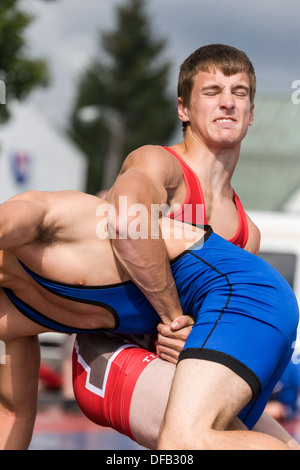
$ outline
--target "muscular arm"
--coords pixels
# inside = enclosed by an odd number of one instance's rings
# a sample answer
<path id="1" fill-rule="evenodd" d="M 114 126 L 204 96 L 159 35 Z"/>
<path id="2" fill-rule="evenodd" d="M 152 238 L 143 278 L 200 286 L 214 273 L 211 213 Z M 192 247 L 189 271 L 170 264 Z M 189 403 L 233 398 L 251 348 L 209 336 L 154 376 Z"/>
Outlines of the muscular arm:
<path id="1" fill-rule="evenodd" d="M 156 345 L 157 353 L 161 358 L 177 365 L 179 355 L 185 344 L 187 338 L 191 330 L 191 326 L 194 321 L 186 315 L 178 318 L 176 324 L 168 325 L 158 324 L 158 339 Z M 260 247 L 260 232 L 258 228 L 248 216 L 247 217 L 249 232 L 249 239 L 244 249 L 249 252 L 258 255 Z"/>
<path id="2" fill-rule="evenodd" d="M 107 198 L 110 203 L 114 205 L 116 212 L 116 219 L 108 218 L 109 228 L 112 234 L 116 233 L 116 238 L 112 240 L 112 245 L 117 258 L 130 277 L 143 292 L 155 309 L 164 323 L 169 323 L 183 313 L 182 312 L 165 245 L 160 233 L 157 221 L 153 215 L 153 205 L 159 206 L 167 201 L 167 194 L 165 183 L 167 177 L 165 169 L 160 163 L 159 159 L 155 158 L 150 163 L 148 155 L 136 155 L 127 160 L 121 173 L 117 179 Z M 136 235 L 138 226 L 143 231 L 142 236 L 137 239 Z"/>
<path id="3" fill-rule="evenodd" d="M 27 449 L 31 440 L 36 413 L 38 385 L 39 357 L 39 345 L 37 337 L 25 337 L 6 342 L 6 364 L 0 364 L 0 450 L 20 450 Z"/>
<path id="4" fill-rule="evenodd" d="M 35 197 L 36 192 L 29 192 L 13 198 L 0 205 L 0 249 L 7 249 L 13 247 L 17 247 L 31 241 L 36 237 L 38 228 L 43 222 L 46 212 L 46 207 L 44 202 Z"/>

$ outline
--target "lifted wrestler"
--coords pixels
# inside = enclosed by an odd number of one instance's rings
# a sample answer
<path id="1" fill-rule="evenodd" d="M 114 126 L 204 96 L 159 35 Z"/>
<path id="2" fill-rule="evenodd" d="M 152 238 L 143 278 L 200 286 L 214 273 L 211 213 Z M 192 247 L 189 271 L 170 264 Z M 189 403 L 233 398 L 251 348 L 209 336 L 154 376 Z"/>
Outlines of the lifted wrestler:
<path id="1" fill-rule="evenodd" d="M 96 197 L 71 191 L 52 193 L 29 192 L 15 197 L 0 206 L 1 291 L 0 296 L 0 338 L 6 345 L 6 363 L 0 368 L 0 392 L 1 448 L 26 448 L 30 441 L 36 410 L 39 359 L 37 334 L 47 331 L 58 331 L 64 333 L 96 333 L 104 330 L 127 334 L 154 333 L 160 318 L 142 292 L 132 281 L 114 256 L 110 238 L 99 238 L 98 225 L 106 216 L 99 216 L 99 206 L 105 203 Z M 234 384 L 236 395 L 235 405 L 220 426 L 227 429 L 237 414 L 250 427 L 258 420 L 275 383 L 290 359 L 298 321 L 298 307 L 294 294 L 284 279 L 265 262 L 227 242 L 212 232 L 211 228 L 201 229 L 165 218 L 160 221 L 163 234 L 165 221 L 172 230 L 165 241 L 174 279 L 184 311 L 192 315 L 196 321 L 182 355 L 181 364 L 189 363 L 191 351 L 198 351 L 195 369 L 211 351 L 221 367 L 217 372 L 222 380 L 226 374 L 227 386 L 222 389 L 224 400 Z M 233 441 L 226 444 L 240 448 L 287 448 L 280 441 L 260 433 L 234 430 Z M 225 331 L 228 339 L 223 352 L 217 349 L 218 337 Z M 203 397 L 195 403 L 195 412 L 201 417 L 200 409 Z M 240 343 L 233 344 L 229 337 L 237 333 Z M 273 354 L 261 353 L 267 343 Z M 202 445 L 197 435 L 196 449 Z M 212 328 L 217 320 L 221 328 Z M 176 440 L 173 448 L 179 448 Z M 229 326 L 234 319 L 234 327 Z M 188 235 L 192 232 L 194 240 Z M 255 342 L 255 353 L 252 349 Z"/>

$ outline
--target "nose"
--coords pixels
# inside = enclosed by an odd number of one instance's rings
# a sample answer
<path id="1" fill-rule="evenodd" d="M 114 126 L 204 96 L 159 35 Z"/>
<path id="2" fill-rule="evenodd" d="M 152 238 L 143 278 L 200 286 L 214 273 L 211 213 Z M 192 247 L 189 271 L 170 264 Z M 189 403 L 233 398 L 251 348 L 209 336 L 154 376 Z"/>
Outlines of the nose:
<path id="1" fill-rule="evenodd" d="M 220 108 L 223 109 L 231 110 L 235 108 L 235 102 L 234 97 L 230 90 L 223 90 L 222 94 L 221 92 L 220 95 Z"/>

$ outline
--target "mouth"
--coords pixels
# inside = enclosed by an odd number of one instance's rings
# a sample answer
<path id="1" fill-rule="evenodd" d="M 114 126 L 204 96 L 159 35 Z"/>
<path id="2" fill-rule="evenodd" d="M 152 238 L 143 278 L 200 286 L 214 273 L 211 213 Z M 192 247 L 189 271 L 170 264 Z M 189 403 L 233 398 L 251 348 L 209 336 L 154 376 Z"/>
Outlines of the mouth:
<path id="1" fill-rule="evenodd" d="M 214 122 L 227 123 L 236 122 L 236 120 L 232 118 L 218 118 L 214 120 Z"/>

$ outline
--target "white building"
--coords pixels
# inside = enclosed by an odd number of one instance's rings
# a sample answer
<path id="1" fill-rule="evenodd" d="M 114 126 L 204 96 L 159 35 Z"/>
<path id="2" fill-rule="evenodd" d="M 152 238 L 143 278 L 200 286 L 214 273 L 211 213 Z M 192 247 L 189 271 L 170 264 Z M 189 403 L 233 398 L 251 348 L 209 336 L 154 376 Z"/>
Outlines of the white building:
<path id="1" fill-rule="evenodd" d="M 85 156 L 64 134 L 50 124 L 45 117 L 30 105 L 17 103 L 12 106 L 12 115 L 7 124 L 0 126 L 0 202 L 27 190 L 43 190 L 52 191 L 68 189 L 84 191 L 86 186 L 87 164 Z"/>

